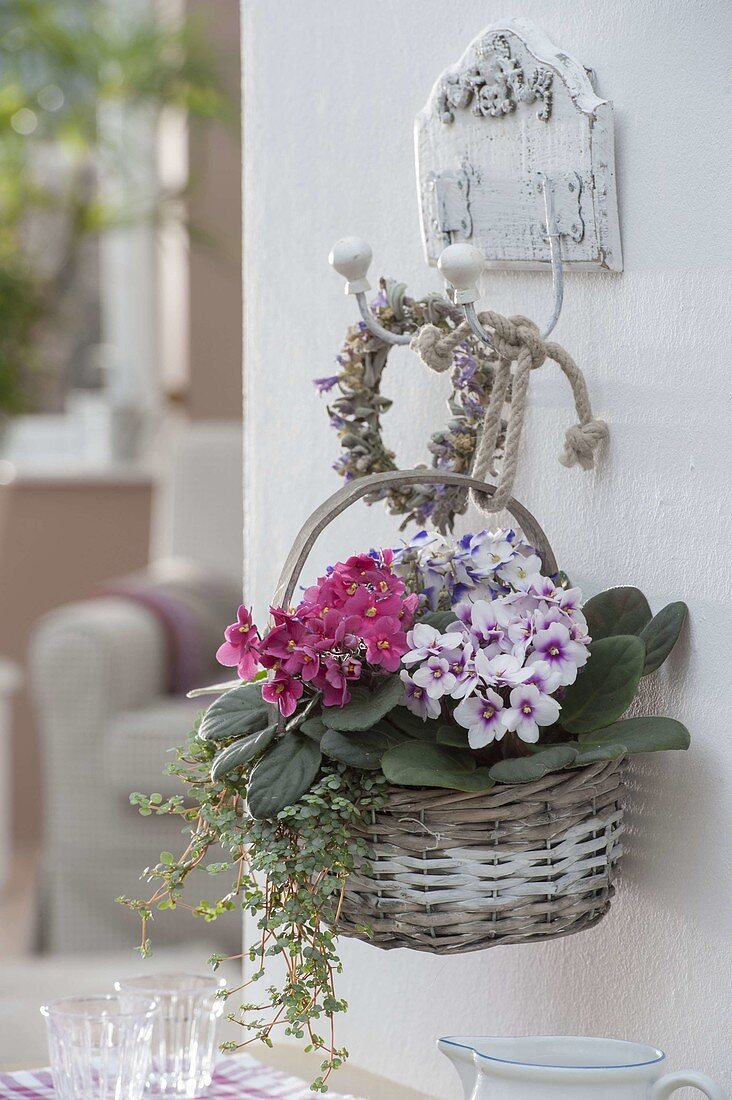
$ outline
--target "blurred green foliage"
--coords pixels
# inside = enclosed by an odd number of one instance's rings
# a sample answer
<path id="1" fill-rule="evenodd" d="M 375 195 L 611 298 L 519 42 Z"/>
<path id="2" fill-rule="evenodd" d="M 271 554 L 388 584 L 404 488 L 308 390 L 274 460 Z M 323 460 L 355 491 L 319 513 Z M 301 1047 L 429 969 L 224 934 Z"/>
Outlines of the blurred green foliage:
<path id="1" fill-rule="evenodd" d="M 82 240 L 114 225 L 162 215 L 168 196 L 161 196 L 154 209 L 123 208 L 101 199 L 94 181 L 99 162 L 125 169 L 125 150 L 107 142 L 98 125 L 99 111 L 116 104 L 157 112 L 168 106 L 181 108 L 193 116 L 212 119 L 233 118 L 235 113 L 222 84 L 202 27 L 190 20 L 163 25 L 150 15 L 132 19 L 127 1 L 106 3 L 95 0 L 1 0 L 0 5 L 0 413 L 13 414 L 25 408 L 34 366 L 39 325 L 53 317 L 59 286 Z M 33 222 L 50 215 L 64 219 L 66 262 L 50 274 L 32 234 Z M 48 164 L 62 165 L 62 171 L 47 171 Z"/>

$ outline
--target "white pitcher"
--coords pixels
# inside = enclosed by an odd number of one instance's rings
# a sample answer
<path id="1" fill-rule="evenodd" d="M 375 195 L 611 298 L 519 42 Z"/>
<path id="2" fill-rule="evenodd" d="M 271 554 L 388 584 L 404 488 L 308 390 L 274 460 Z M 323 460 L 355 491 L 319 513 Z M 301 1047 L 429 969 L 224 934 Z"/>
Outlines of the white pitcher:
<path id="1" fill-rule="evenodd" d="M 461 1079 L 466 1100 L 665 1100 L 685 1085 L 697 1088 L 711 1100 L 727 1100 L 724 1091 L 705 1075 L 692 1072 L 664 1073 L 665 1056 L 662 1051 L 640 1044 L 612 1039 L 573 1037 L 527 1037 L 511 1038 L 454 1036 L 438 1040 L 438 1049 L 451 1060 Z"/>

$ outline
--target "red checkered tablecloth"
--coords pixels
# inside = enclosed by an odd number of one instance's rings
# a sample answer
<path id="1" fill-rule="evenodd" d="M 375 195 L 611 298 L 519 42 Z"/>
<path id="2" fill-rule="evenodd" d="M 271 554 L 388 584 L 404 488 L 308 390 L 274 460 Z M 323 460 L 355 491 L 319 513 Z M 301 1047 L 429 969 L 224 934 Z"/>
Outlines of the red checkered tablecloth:
<path id="1" fill-rule="evenodd" d="M 265 1066 L 245 1054 L 223 1059 L 218 1063 L 212 1084 L 206 1095 L 207 1100 L 313 1100 L 314 1096 L 306 1083 L 273 1068 Z M 0 1073 L 0 1100 L 56 1100 L 51 1071 L 46 1069 L 9 1073 Z M 358 1100 L 329 1092 L 329 1100 Z"/>

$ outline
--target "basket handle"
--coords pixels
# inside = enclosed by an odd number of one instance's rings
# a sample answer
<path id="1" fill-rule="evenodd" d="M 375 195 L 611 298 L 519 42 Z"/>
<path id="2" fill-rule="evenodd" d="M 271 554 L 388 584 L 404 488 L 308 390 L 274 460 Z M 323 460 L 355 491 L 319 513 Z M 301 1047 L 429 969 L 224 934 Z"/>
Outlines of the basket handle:
<path id="1" fill-rule="evenodd" d="M 420 468 L 406 471 L 392 471 L 372 474 L 347 483 L 318 507 L 310 516 L 299 531 L 282 570 L 273 599 L 274 606 L 286 607 L 290 605 L 297 583 L 314 543 L 325 528 L 339 515 L 354 503 L 378 489 L 387 488 L 399 488 L 414 484 L 456 485 L 491 495 L 496 491 L 496 487 L 461 473 Z M 537 549 L 545 574 L 552 576 L 558 572 L 556 559 L 545 533 L 533 515 L 512 497 L 506 504 L 506 509 L 514 518 L 528 540 Z"/>

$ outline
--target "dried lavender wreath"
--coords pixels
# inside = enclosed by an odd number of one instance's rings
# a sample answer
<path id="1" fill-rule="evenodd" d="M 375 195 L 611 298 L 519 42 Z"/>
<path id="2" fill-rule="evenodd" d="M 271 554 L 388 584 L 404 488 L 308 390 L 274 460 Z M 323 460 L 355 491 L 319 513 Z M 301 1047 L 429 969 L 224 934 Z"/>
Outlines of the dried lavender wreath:
<path id="1" fill-rule="evenodd" d="M 381 383 L 391 347 L 370 332 L 363 321 L 350 327 L 337 358 L 338 373 L 313 380 L 321 395 L 336 390 L 340 393 L 327 406 L 332 427 L 337 431 L 343 452 L 332 467 L 347 480 L 398 469 L 395 453 L 384 444 L 381 418 L 393 403 L 381 393 Z M 468 474 L 471 470 L 478 432 L 491 394 L 497 357 L 471 335 L 455 349 L 451 374 L 452 389 L 447 404 L 451 416 L 446 427 L 433 433 L 428 444 L 433 468 Z M 428 322 L 449 333 L 462 319 L 461 313 L 441 296 L 433 293 L 418 301 L 407 297 L 405 284 L 381 278 L 379 291 L 371 306 L 375 317 L 384 328 L 398 334 L 415 333 Z M 455 516 L 466 512 L 468 492 L 459 486 L 412 486 L 400 489 L 387 489 L 364 499 L 370 504 L 383 498 L 390 513 L 404 516 L 401 529 L 413 522 L 421 526 L 429 524 L 444 534 L 452 530 Z M 497 459 L 502 453 L 505 424 L 499 437 Z"/>

